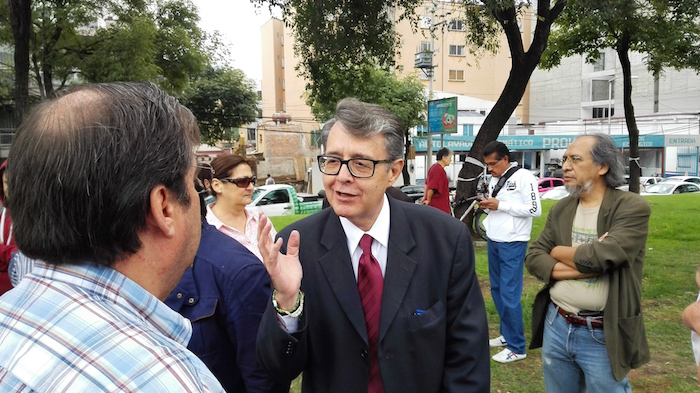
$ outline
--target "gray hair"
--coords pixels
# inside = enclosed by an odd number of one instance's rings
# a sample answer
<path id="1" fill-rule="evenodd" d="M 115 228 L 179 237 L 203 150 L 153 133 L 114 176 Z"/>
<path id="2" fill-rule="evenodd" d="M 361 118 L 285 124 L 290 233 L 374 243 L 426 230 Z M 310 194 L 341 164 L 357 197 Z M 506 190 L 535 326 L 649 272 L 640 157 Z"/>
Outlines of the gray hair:
<path id="1" fill-rule="evenodd" d="M 335 118 L 330 120 L 323 126 L 321 135 L 323 147 L 326 146 L 328 137 L 330 130 L 335 123 L 340 123 L 348 132 L 361 139 L 368 139 L 378 135 L 383 135 L 385 138 L 385 147 L 388 158 L 393 160 L 403 158 L 404 150 L 404 129 L 398 118 L 392 113 L 380 105 L 366 103 L 353 98 L 346 98 L 338 102 L 336 109 Z"/>
<path id="2" fill-rule="evenodd" d="M 608 172 L 604 176 L 604 181 L 608 187 L 616 188 L 624 183 L 624 178 L 625 170 L 621 154 L 618 151 L 614 141 L 609 135 L 600 133 L 581 134 L 579 137 L 588 136 L 595 138 L 596 140 L 590 152 L 592 157 L 593 162 L 599 165 L 603 165 L 607 164 L 609 168 Z"/>

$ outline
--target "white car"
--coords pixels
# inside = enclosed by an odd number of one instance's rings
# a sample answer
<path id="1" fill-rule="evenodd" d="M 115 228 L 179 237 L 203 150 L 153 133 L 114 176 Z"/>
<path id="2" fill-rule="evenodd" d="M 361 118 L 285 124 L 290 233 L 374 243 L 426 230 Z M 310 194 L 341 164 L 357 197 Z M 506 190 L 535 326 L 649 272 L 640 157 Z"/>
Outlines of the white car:
<path id="1" fill-rule="evenodd" d="M 640 195 L 668 195 L 686 193 L 700 193 L 700 188 L 697 184 L 686 182 L 665 181 L 647 187 L 645 191 L 640 193 Z"/>
<path id="2" fill-rule="evenodd" d="M 664 178 L 662 182 L 688 182 L 698 184 L 700 184 L 700 177 L 694 176 L 672 176 L 670 177 Z"/>
<path id="3" fill-rule="evenodd" d="M 656 184 L 660 182 L 664 181 L 664 178 L 658 177 L 647 177 L 643 176 L 641 177 L 640 178 L 640 191 L 644 191 L 648 186 Z M 629 191 L 629 186 L 630 185 L 627 184 L 617 187 L 618 189 L 626 191 Z M 626 180 L 628 181 L 629 180 L 626 176 Z"/>
<path id="4" fill-rule="evenodd" d="M 540 197 L 541 200 L 559 200 L 564 198 L 568 196 L 570 193 L 566 190 L 565 186 L 556 186 L 544 192 Z"/>

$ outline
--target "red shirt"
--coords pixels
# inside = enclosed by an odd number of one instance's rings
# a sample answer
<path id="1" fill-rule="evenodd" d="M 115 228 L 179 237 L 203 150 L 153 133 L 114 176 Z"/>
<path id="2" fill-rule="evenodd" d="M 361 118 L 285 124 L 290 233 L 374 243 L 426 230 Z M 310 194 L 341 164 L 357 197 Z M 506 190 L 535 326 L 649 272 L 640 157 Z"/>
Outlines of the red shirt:
<path id="1" fill-rule="evenodd" d="M 13 252 L 18 251 L 14 241 L 11 230 L 12 226 L 12 221 L 9 213 L 7 209 L 3 209 L 0 215 L 0 222 L 3 226 L 0 230 L 0 295 L 12 288 L 8 271 L 8 266 Z"/>
<path id="2" fill-rule="evenodd" d="M 429 168 L 426 184 L 426 191 L 431 189 L 435 190 L 429 204 L 429 205 L 437 208 L 451 215 L 449 199 L 449 182 L 444 168 L 440 164 L 436 163 Z"/>

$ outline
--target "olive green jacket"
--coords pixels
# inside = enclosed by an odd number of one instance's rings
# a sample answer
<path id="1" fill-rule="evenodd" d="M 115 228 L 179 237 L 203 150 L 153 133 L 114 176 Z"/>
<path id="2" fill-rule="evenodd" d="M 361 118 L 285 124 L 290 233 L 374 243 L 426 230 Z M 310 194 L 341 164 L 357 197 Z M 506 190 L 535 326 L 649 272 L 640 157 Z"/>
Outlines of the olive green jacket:
<path id="1" fill-rule="evenodd" d="M 609 295 L 605 305 L 604 326 L 606 346 L 614 378 L 619 381 L 624 378 L 630 370 L 638 367 L 651 360 L 643 322 L 641 304 L 643 268 L 650 212 L 649 204 L 644 198 L 635 193 L 608 188 L 600 208 L 597 223 L 597 236 L 608 233 L 604 240 L 578 246 L 573 259 L 580 273 L 596 273 L 608 275 L 610 280 Z M 557 261 L 548 254 L 557 245 L 572 246 L 571 236 L 573 221 L 579 201 L 577 197 L 570 196 L 558 202 L 551 208 L 544 228 L 537 239 L 530 246 L 525 262 L 528 271 L 546 284 L 537 296 L 533 305 L 532 325 L 533 335 L 530 348 L 542 347 L 545 314 L 549 301 L 549 288 L 554 282 L 550 274 Z"/>

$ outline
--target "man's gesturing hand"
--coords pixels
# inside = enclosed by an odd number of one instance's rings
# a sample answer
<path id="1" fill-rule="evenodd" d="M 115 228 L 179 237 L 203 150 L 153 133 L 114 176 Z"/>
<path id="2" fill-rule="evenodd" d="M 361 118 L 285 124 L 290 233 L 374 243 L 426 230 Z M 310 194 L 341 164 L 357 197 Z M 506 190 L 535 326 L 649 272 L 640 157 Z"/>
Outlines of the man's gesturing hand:
<path id="1" fill-rule="evenodd" d="M 263 262 L 270 276 L 273 287 L 276 291 L 275 298 L 279 307 L 285 310 L 291 310 L 295 306 L 300 289 L 303 274 L 298 254 L 300 242 L 300 236 L 297 230 L 292 231 L 289 237 L 287 244 L 286 255 L 281 253 L 280 249 L 283 243 L 282 239 L 280 238 L 273 242 L 270 235 L 272 224 L 268 218 L 263 214 L 261 214 L 258 230 L 258 246 L 263 259 Z"/>

